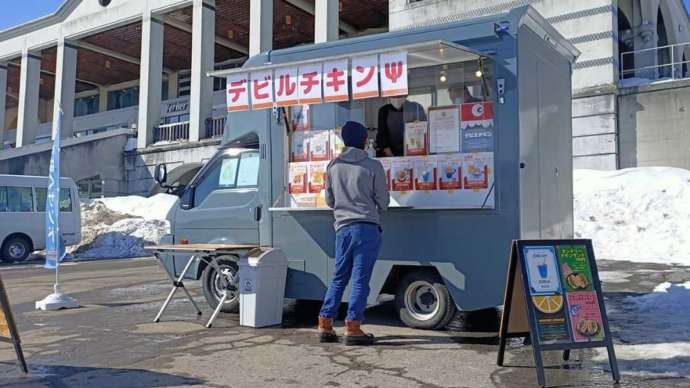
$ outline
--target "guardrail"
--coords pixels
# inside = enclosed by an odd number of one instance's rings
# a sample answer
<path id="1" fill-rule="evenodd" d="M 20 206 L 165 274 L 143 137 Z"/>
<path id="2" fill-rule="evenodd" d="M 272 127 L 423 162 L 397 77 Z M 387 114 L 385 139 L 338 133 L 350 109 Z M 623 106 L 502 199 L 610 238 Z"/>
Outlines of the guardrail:
<path id="1" fill-rule="evenodd" d="M 226 122 L 226 117 L 221 117 L 219 118 L 211 118 L 206 121 L 206 138 L 219 138 L 223 137 L 225 124 Z"/>
<path id="2" fill-rule="evenodd" d="M 690 56 L 683 57 L 685 50 L 690 49 L 690 42 L 676 44 L 624 52 L 620 54 L 619 73 L 621 81 L 628 80 L 632 78 L 646 80 L 650 82 L 661 80 L 669 80 L 690 78 L 690 60 L 687 60 Z"/>
<path id="3" fill-rule="evenodd" d="M 154 143 L 167 142 L 174 142 L 187 141 L 189 138 L 189 128 L 190 124 L 188 120 L 184 122 L 173 123 L 160 125 L 154 129 Z"/>

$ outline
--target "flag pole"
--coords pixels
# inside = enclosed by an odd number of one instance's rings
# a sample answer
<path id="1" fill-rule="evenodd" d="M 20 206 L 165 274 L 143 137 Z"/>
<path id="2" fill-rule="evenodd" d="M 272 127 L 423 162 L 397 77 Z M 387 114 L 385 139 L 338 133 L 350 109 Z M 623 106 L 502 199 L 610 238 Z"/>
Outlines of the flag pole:
<path id="1" fill-rule="evenodd" d="M 64 241 L 60 232 L 60 152 L 61 130 L 63 113 L 59 100 L 57 106 L 57 111 L 54 116 L 56 119 L 53 126 L 53 142 L 51 159 L 49 169 L 49 183 L 46 193 L 45 219 L 46 245 L 46 259 L 45 268 L 50 269 L 55 268 L 55 281 L 52 293 L 43 299 L 35 303 L 36 309 L 45 310 L 56 310 L 64 308 L 74 308 L 79 307 L 79 302 L 74 298 L 62 293 L 60 289 L 59 280 L 59 264 L 65 255 Z"/>

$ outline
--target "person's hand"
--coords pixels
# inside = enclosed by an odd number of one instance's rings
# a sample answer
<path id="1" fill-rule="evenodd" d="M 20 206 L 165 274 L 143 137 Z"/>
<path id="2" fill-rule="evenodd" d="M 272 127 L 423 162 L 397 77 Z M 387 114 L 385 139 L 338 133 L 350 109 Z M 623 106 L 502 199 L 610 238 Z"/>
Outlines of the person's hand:
<path id="1" fill-rule="evenodd" d="M 384 148 L 383 152 L 386 157 L 393 157 L 394 155 L 391 149 L 392 148 L 386 147 L 388 148 Z"/>

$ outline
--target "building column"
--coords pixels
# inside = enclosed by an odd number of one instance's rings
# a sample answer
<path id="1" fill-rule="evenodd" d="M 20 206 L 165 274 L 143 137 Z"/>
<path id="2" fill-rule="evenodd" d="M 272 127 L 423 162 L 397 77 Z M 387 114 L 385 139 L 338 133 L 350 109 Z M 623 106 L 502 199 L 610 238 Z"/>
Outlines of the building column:
<path id="1" fill-rule="evenodd" d="M 250 25 L 249 48 L 249 56 L 253 56 L 267 50 L 272 49 L 273 35 L 273 0 L 250 0 Z"/>
<path id="2" fill-rule="evenodd" d="M 39 121 L 38 117 L 39 99 L 41 58 L 42 57 L 25 49 L 22 53 L 20 75 L 20 85 L 18 107 L 18 113 L 16 139 L 16 148 L 31 144 L 34 142 Z"/>
<path id="3" fill-rule="evenodd" d="M 189 141 L 197 141 L 205 136 L 206 120 L 212 116 L 213 102 L 213 77 L 207 77 L 207 73 L 214 70 L 215 26 L 215 0 L 195 0 L 193 5 L 191 73 L 189 109 L 190 116 Z"/>
<path id="4" fill-rule="evenodd" d="M 164 32 L 164 24 L 149 13 L 143 16 L 142 25 L 142 34 L 140 68 L 139 98 L 137 148 L 144 148 L 153 142 L 154 129 L 160 123 L 160 113 L 162 85 Z"/>
<path id="5" fill-rule="evenodd" d="M 178 97 L 178 74 L 177 70 L 172 72 L 168 73 L 168 99 L 174 99 Z"/>
<path id="6" fill-rule="evenodd" d="M 61 108 L 63 113 L 62 123 L 59 136 L 62 138 L 72 137 L 74 131 L 73 124 L 75 95 L 76 79 L 77 53 L 77 47 L 63 40 L 58 43 L 57 49 L 53 115 L 52 136 L 53 139 L 58 136 L 57 131 L 58 119 Z"/>
<path id="7" fill-rule="evenodd" d="M 330 0 L 315 0 L 315 43 L 319 43 L 338 40 L 339 35 L 339 2 Z"/>
<path id="8" fill-rule="evenodd" d="M 6 106 L 7 84 L 7 64 L 3 62 L 0 62 L 0 151 L 4 150 L 5 125 L 6 117 Z"/>
<path id="9" fill-rule="evenodd" d="M 99 99 L 99 112 L 103 112 L 107 111 L 108 103 L 107 99 L 108 97 L 108 89 L 104 86 L 100 86 L 98 87 Z"/>

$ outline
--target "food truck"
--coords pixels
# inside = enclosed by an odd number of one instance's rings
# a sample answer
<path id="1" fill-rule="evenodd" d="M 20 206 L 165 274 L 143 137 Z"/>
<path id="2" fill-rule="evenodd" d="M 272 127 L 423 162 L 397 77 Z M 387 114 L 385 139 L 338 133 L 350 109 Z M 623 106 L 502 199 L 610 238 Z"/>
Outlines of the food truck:
<path id="1" fill-rule="evenodd" d="M 401 320 L 410 327 L 434 329 L 446 326 L 456 310 L 473 311 L 502 304 L 509 251 L 512 239 L 571 238 L 573 234 L 572 197 L 571 68 L 579 52 L 529 5 L 490 17 L 270 51 L 249 58 L 243 67 L 209 73 L 227 79 L 227 120 L 222 147 L 181 193 L 180 206 L 174 210 L 168 243 L 252 244 L 281 249 L 289 260 L 285 297 L 301 300 L 322 300 L 334 270 L 335 236 L 332 211 L 326 207 L 323 192 L 327 165 L 344 148 L 338 130 L 349 120 L 359 121 L 371 130 L 368 152 L 385 166 L 392 207 L 382 215 L 383 245 L 371 281 L 370 305 L 392 295 Z M 188 273 L 190 278 L 201 279 L 207 299 L 214 308 L 220 297 L 219 276 L 237 281 L 237 257 L 220 258 L 217 268 L 200 263 Z M 174 256 L 165 261 L 166 268 L 179 274 L 187 258 Z M 238 309 L 235 295 L 225 301 L 224 312 Z"/>

